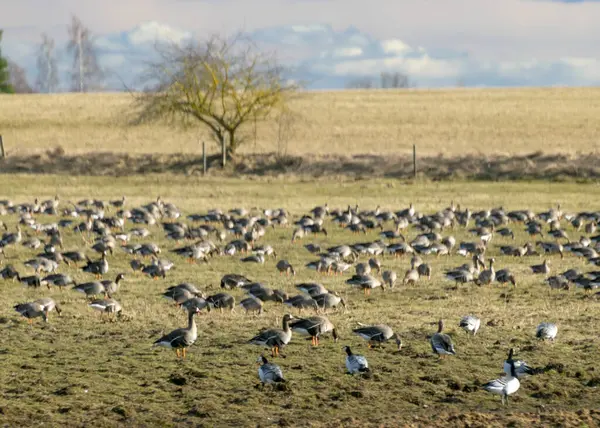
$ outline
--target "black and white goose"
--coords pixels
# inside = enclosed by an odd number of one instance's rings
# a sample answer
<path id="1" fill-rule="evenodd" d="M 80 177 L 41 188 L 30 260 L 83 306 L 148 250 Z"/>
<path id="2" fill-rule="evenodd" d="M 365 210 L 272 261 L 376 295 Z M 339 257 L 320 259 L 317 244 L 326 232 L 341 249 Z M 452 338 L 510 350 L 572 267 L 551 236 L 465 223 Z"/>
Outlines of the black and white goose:
<path id="1" fill-rule="evenodd" d="M 354 355 L 349 346 L 345 346 L 344 349 L 347 355 L 346 357 L 345 364 L 349 374 L 363 373 L 369 371 L 369 367 L 367 359 L 361 355 Z"/>
<path id="2" fill-rule="evenodd" d="M 469 315 L 468 316 L 464 316 L 460 321 L 459 326 L 463 329 L 468 333 L 472 333 L 475 336 L 480 327 L 481 320 L 475 316 Z"/>
<path id="3" fill-rule="evenodd" d="M 510 360 L 509 362 L 510 374 L 502 378 L 496 379 L 487 383 L 483 385 L 483 389 L 489 392 L 496 394 L 500 394 L 502 398 L 502 404 L 508 404 L 508 396 L 517 392 L 520 386 L 520 382 L 517 377 L 515 370 L 515 366 L 514 361 Z"/>
<path id="4" fill-rule="evenodd" d="M 456 353 L 451 339 L 449 335 L 442 333 L 444 325 L 441 318 L 438 323 L 438 332 L 431 337 L 430 342 L 433 352 L 437 354 L 441 358 L 446 355 L 455 355 Z"/>
<path id="5" fill-rule="evenodd" d="M 262 355 L 258 357 L 258 361 L 259 365 L 258 372 L 259 377 L 262 384 L 282 383 L 285 382 L 281 368 L 277 365 L 268 362 L 267 358 Z"/>
<path id="6" fill-rule="evenodd" d="M 508 375 L 512 374 L 511 373 L 511 361 L 514 366 L 515 372 L 515 376 L 518 378 L 529 376 L 535 374 L 535 370 L 526 364 L 526 362 L 522 360 L 513 360 L 514 352 L 513 348 L 510 348 L 507 360 L 504 361 L 503 368 L 504 372 Z"/>
<path id="7" fill-rule="evenodd" d="M 537 326 L 536 333 L 536 338 L 543 340 L 550 340 L 554 341 L 558 331 L 556 324 L 545 322 L 543 322 Z"/>

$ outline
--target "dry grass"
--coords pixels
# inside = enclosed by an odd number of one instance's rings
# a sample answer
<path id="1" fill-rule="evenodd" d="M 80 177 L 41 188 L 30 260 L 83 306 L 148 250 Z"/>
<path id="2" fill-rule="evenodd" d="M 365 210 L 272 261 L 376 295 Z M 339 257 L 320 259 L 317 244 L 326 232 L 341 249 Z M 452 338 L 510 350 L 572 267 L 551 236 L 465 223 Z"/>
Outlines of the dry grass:
<path id="1" fill-rule="evenodd" d="M 500 267 L 510 266 L 520 279 L 519 288 L 462 286 L 456 289 L 442 278 L 442 269 L 464 263 L 464 258 L 428 259 L 434 270 L 433 278 L 414 287 L 399 286 L 391 292 L 374 292 L 369 299 L 344 284 L 343 278 L 321 277 L 302 266 L 313 258 L 302 246 L 290 244 L 291 228 L 269 229 L 264 240 L 297 267 L 298 275 L 293 279 L 278 276 L 272 259 L 263 266 L 241 264 L 236 257 L 215 258 L 207 265 L 190 265 L 165 251 L 177 266 L 164 280 L 153 281 L 131 273 L 116 298 L 124 305 L 125 319 L 116 323 L 100 322 L 78 293 L 27 289 L 9 281 L 0 287 L 0 352 L 2 359 L 0 390 L 0 413 L 6 425 L 113 426 L 121 422 L 131 426 L 429 426 L 594 426 L 600 423 L 597 405 L 598 306 L 598 300 L 586 298 L 580 290 L 549 295 L 541 279 L 528 273 L 528 265 L 540 262 L 537 257 L 521 260 L 500 256 L 495 246 L 491 251 Z M 326 201 L 334 208 L 357 203 L 366 210 L 381 204 L 384 209 L 402 209 L 411 201 L 424 213 L 447 207 L 451 199 L 474 210 L 502 205 L 507 209 L 530 208 L 540 212 L 560 202 L 565 211 L 590 210 L 589 194 L 598 191 L 594 185 L 530 183 L 525 184 L 439 183 L 404 186 L 390 180 L 352 181 L 317 181 L 223 180 L 160 176 L 116 178 L 110 177 L 3 176 L 3 195 L 19 202 L 60 195 L 63 203 L 85 197 L 112 199 L 127 195 L 129 208 L 154 199 L 159 194 L 188 213 L 216 208 L 287 207 L 295 217 Z M 241 273 L 274 287 L 294 292 L 294 282 L 319 281 L 343 294 L 349 303 L 349 312 L 330 314 L 343 337 L 338 345 L 325 338 L 320 348 L 312 349 L 297 335 L 286 349 L 288 357 L 279 361 L 289 382 L 288 389 L 258 391 L 255 360 L 261 349 L 242 343 L 262 328 L 278 324 L 285 309 L 274 304 L 267 304 L 267 313 L 258 318 L 214 312 L 199 317 L 199 337 L 186 362 L 176 362 L 173 352 L 151 349 L 150 345 L 162 332 L 185 324 L 185 316 L 159 296 L 165 287 L 184 281 L 194 282 L 208 292 L 216 292 L 221 275 L 231 272 Z M 553 369 L 524 381 L 508 409 L 500 407 L 500 399 L 481 390 L 478 385 L 499 375 L 506 350 L 513 345 L 531 366 Z M 403 338 L 406 346 L 399 354 L 392 349 L 370 350 L 350 332 L 357 322 L 389 322 Z M 30 328 L 12 309 L 13 304 L 42 295 L 55 297 L 63 305 L 64 316 Z M 441 362 L 432 355 L 427 339 L 439 317 L 445 318 L 459 355 Z M 374 373 L 369 379 L 353 378 L 343 373 L 343 343 L 369 358 Z M 378 239 L 375 231 L 358 237 L 327 222 L 330 236 L 305 239 L 303 243 L 318 242 L 328 245 Z M 559 323 L 558 341 L 553 344 L 538 343 L 533 337 L 535 327 L 543 319 Z M 483 326 L 477 337 L 468 339 L 457 327 L 459 317 L 472 312 L 483 317 Z M 109 259 L 111 276 L 128 269 L 128 257 L 119 251 Z M 569 256 L 563 260 L 552 258 L 555 273 L 572 266 L 587 269 L 582 261 Z M 35 253 L 21 248 L 9 252 L 7 261 L 25 271 L 21 262 Z M 152 228 L 152 239 L 166 251 L 176 245 L 164 238 L 160 228 Z M 385 258 L 382 265 L 402 273 L 409 261 Z M 69 232 L 64 237 L 68 248 L 83 247 L 81 239 Z M 63 264 L 60 269 L 82 282 L 90 277 Z M 528 239 L 520 225 L 511 225 L 520 243 Z M 462 229 L 452 230 L 458 241 L 474 239 Z M 16 217 L 1 218 L 13 229 Z M 55 219 L 40 217 L 43 224 Z M 243 293 L 232 291 L 238 301 Z M 493 244 L 506 242 L 498 236 Z"/>
<path id="2" fill-rule="evenodd" d="M 600 114 L 600 106 L 597 102 L 600 90 L 596 88 L 573 89 L 470 89 L 450 90 L 314 92 L 303 94 L 294 102 L 293 108 L 303 116 L 294 139 L 289 143 L 288 153 L 292 155 L 371 154 L 409 154 L 416 143 L 420 155 L 519 154 L 535 152 L 596 152 L 598 148 L 597 118 Z M 199 139 L 206 138 L 199 129 L 184 131 L 158 125 L 130 128 L 125 126 L 124 115 L 131 100 L 128 94 L 100 94 L 86 95 L 54 95 L 0 96 L 0 127 L 10 154 L 26 154 L 60 146 L 69 154 L 92 152 L 125 152 L 129 154 L 156 153 L 201 153 Z M 277 151 L 276 130 L 272 123 L 258 125 L 258 139 L 242 148 L 244 153 L 267 153 Z"/>

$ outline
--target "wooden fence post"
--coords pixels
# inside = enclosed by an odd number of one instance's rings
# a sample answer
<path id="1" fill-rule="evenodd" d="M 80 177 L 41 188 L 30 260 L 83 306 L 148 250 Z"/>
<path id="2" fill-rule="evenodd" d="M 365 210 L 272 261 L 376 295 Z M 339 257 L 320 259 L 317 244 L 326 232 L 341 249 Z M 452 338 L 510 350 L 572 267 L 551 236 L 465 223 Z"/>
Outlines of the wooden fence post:
<path id="1" fill-rule="evenodd" d="M 413 177 L 416 181 L 417 175 L 417 165 L 416 150 L 416 146 L 417 145 L 413 144 Z"/>
<path id="2" fill-rule="evenodd" d="M 206 175 L 207 169 L 207 163 L 206 148 L 205 141 L 202 142 L 203 161 L 203 175 Z"/>
<path id="3" fill-rule="evenodd" d="M 1 159 L 5 159 L 6 155 L 5 156 L 5 152 L 2 135 L 0 135 L 0 157 Z"/>
<path id="4" fill-rule="evenodd" d="M 226 164 L 226 136 L 223 136 L 222 143 L 222 167 L 225 168 Z"/>

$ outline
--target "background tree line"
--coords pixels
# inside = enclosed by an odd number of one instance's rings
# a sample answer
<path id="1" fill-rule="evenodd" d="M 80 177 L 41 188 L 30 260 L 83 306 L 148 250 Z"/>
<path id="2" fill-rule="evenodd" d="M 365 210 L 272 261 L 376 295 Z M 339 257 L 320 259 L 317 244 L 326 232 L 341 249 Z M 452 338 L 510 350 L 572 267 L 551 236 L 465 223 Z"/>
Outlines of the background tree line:
<path id="1" fill-rule="evenodd" d="M 58 60 L 55 40 L 45 33 L 41 35 L 41 39 L 36 54 L 37 75 L 34 84 L 29 83 L 25 70 L 18 64 L 3 56 L 1 48 L 1 41 L 3 32 L 0 28 L 0 93 L 31 93 L 35 92 L 48 93 L 57 92 L 60 82 L 58 70 Z M 72 66 L 68 76 L 69 81 L 69 90 L 73 92 L 88 92 L 102 89 L 105 76 L 105 72 L 99 65 L 97 51 L 92 33 L 81 21 L 78 17 L 72 16 L 71 22 L 67 28 L 69 37 L 66 49 L 72 60 Z"/>

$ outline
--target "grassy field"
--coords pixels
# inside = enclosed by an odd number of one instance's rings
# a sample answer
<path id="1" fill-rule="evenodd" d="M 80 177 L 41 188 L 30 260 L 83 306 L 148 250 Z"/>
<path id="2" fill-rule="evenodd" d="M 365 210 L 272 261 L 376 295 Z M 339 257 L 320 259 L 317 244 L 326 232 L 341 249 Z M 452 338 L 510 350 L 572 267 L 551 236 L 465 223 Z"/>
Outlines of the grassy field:
<path id="1" fill-rule="evenodd" d="M 0 333 L 0 412 L 4 426 L 114 426 L 120 422 L 132 426 L 467 426 L 594 426 L 599 425 L 597 357 L 600 347 L 597 331 L 600 301 L 577 290 L 549 294 L 542 277 L 531 275 L 527 266 L 541 262 L 541 257 L 515 259 L 500 255 L 496 245 L 522 243 L 529 239 L 520 224 L 510 225 L 516 235 L 515 242 L 496 236 L 486 256 L 495 256 L 497 268 L 510 267 L 520 281 L 517 288 L 465 285 L 457 288 L 443 278 L 442 270 L 465 263 L 463 257 L 427 258 L 433 269 L 432 279 L 382 293 L 375 289 L 369 298 L 344 283 L 348 277 L 323 277 L 303 267 L 314 258 L 301 245 L 312 242 L 330 245 L 378 240 L 377 232 L 356 236 L 327 221 L 328 236 L 311 236 L 294 245 L 290 242 L 292 227 L 269 229 L 261 243 L 272 244 L 280 258 L 288 259 L 299 272 L 294 278 L 280 277 L 271 258 L 263 266 L 240 263 L 238 257 L 216 257 L 208 264 L 190 265 L 167 251 L 177 244 L 165 239 L 161 227 L 151 227 L 152 236 L 142 241 L 156 242 L 177 266 L 165 278 L 155 281 L 130 272 L 128 255 L 119 250 L 109 260 L 111 277 L 122 271 L 128 275 L 116 297 L 122 303 L 125 316 L 118 322 L 101 322 L 78 292 L 24 288 L 10 281 L 1 283 Z M 155 200 L 158 195 L 181 208 L 185 214 L 240 207 L 250 209 L 287 208 L 295 219 L 316 205 L 328 203 L 331 208 L 357 204 L 363 211 L 376 208 L 399 210 L 413 202 L 419 212 L 430 213 L 447 207 L 451 200 L 473 210 L 503 205 L 505 209 L 529 208 L 537 212 L 561 204 L 565 213 L 592 209 L 589 196 L 598 192 L 597 185 L 532 183 L 481 184 L 468 182 L 403 185 L 393 180 L 337 181 L 199 179 L 158 175 L 116 178 L 4 175 L 1 195 L 19 203 L 61 195 L 61 207 L 83 198 L 116 199 L 127 195 L 129 208 Z M 264 327 L 277 326 L 286 310 L 273 303 L 266 303 L 266 313 L 259 317 L 213 312 L 198 317 L 199 335 L 185 362 L 176 361 L 174 352 L 150 347 L 162 333 L 185 325 L 185 314 L 159 296 L 166 287 L 185 281 L 194 283 L 208 293 L 218 292 L 221 275 L 236 272 L 295 295 L 294 283 L 319 282 L 341 293 L 348 303 L 348 311 L 329 314 L 342 339 L 336 344 L 326 337 L 315 350 L 301 336 L 294 336 L 279 363 L 288 381 L 287 388 L 258 390 L 255 360 L 262 350 L 245 342 Z M 525 380 L 507 408 L 500 406 L 500 398 L 481 390 L 480 385 L 499 376 L 509 346 L 517 348 L 517 356 L 545 372 Z M 403 338 L 404 348 L 397 353 L 390 344 L 384 350 L 369 350 L 361 339 L 350 332 L 358 323 L 388 323 Z M 63 305 L 63 317 L 52 314 L 49 325 L 37 321 L 32 328 L 12 308 L 13 304 L 49 295 Z M 433 355 L 427 337 L 436 331 L 435 320 L 444 318 L 457 349 L 457 356 L 440 361 Z M 362 378 L 345 375 L 343 344 L 368 357 L 373 375 Z M 534 339 L 535 327 L 542 321 L 557 322 L 559 331 L 556 343 L 541 343 Z M 472 313 L 482 317 L 482 327 L 478 335 L 469 339 L 457 325 L 461 316 Z M 21 264 L 36 253 L 21 247 L 7 249 L 7 261 L 23 272 L 31 272 Z M 551 257 L 553 274 L 572 267 L 590 270 L 581 259 L 568 255 L 563 259 Z M 409 259 L 382 258 L 383 267 L 401 273 L 408 268 Z M 65 249 L 86 248 L 81 238 L 65 230 Z M 78 281 L 90 280 L 92 276 L 62 264 L 59 271 L 69 273 Z M 461 240 L 475 240 L 463 228 L 443 231 Z M 18 219 L 14 215 L 0 218 L 13 230 Z M 575 240 L 580 235 L 563 221 L 564 227 Z M 40 223 L 55 221 L 54 217 L 38 216 Z M 242 291 L 233 290 L 237 302 L 243 297 Z M 418 233 L 411 229 L 408 240 Z"/>
<path id="2" fill-rule="evenodd" d="M 285 147 L 289 155 L 352 155 L 356 154 L 409 155 L 415 143 L 421 156 L 437 155 L 496 154 L 512 155 L 540 151 L 547 153 L 597 152 L 599 144 L 597 118 L 600 114 L 600 89 L 596 88 L 558 89 L 485 89 L 311 92 L 300 95 L 291 107 L 302 116 L 293 139 Z M 132 97 L 126 94 L 53 95 L 0 96 L 0 128 L 10 155 L 37 153 L 58 147 L 70 154 L 104 151 L 133 154 L 154 153 L 201 153 L 199 141 L 207 138 L 200 129 L 176 130 L 163 125 L 156 125 L 133 128 L 126 126 L 126 113 Z M 257 138 L 242 148 L 243 153 L 266 153 L 278 151 L 275 126 L 271 123 L 264 123 L 257 126 Z M 211 152 L 216 148 L 210 143 Z"/>

